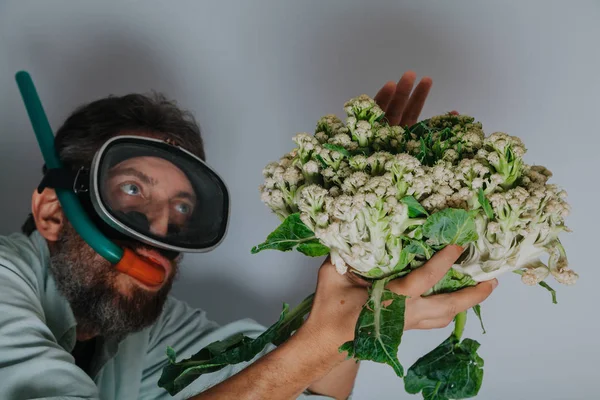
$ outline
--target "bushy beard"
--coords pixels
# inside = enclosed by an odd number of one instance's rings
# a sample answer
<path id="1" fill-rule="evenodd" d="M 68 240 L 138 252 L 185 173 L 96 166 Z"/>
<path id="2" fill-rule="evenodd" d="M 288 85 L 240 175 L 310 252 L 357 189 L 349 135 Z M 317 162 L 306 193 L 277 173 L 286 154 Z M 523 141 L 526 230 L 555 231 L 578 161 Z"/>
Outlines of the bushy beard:
<path id="1" fill-rule="evenodd" d="M 153 324 L 161 314 L 178 269 L 177 263 L 173 261 L 171 274 L 160 290 L 152 292 L 131 284 L 124 294 L 117 288 L 117 279 L 120 274 L 110 263 L 99 255 L 81 238 L 70 224 L 66 222 L 59 240 L 51 245 L 51 261 L 50 268 L 59 289 L 69 302 L 76 320 L 78 334 L 123 338 L 127 335 L 141 330 Z M 121 243 L 132 249 L 142 246 L 138 243 Z"/>

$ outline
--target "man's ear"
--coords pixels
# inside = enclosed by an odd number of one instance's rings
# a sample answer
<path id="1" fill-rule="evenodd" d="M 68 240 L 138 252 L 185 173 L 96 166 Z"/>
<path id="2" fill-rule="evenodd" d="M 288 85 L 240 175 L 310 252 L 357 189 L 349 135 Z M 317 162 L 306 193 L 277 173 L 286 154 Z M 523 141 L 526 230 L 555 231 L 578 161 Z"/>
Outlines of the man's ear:
<path id="1" fill-rule="evenodd" d="M 59 202 L 58 198 L 54 189 L 46 188 L 40 194 L 36 188 L 34 191 L 32 197 L 32 212 L 37 231 L 47 240 L 53 242 L 58 240 L 62 228 L 65 220 L 62 208 Z"/>

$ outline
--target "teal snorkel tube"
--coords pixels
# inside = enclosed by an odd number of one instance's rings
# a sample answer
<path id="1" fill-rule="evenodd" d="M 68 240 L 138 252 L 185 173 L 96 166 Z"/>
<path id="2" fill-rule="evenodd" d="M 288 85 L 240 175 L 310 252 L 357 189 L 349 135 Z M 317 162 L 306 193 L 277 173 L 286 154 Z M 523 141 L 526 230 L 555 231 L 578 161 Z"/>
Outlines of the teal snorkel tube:
<path id="1" fill-rule="evenodd" d="M 61 206 L 66 217 L 81 237 L 99 254 L 113 264 L 117 264 L 123 258 L 123 249 L 112 242 L 101 233 L 94 225 L 82 207 L 75 193 L 64 189 L 55 189 Z M 46 165 L 50 169 L 61 168 L 62 164 L 55 150 L 53 133 L 30 75 L 26 71 L 21 71 L 16 74 L 16 80 Z"/>
<path id="2" fill-rule="evenodd" d="M 56 188 L 55 190 L 65 216 L 77 232 L 90 247 L 104 258 L 116 266 L 118 270 L 134 277 L 151 286 L 159 284 L 164 280 L 164 270 L 161 277 L 160 272 L 140 258 L 132 251 L 120 247 L 108 239 L 93 223 L 83 208 L 75 192 L 65 189 Z M 57 169 L 62 168 L 62 164 L 56 152 L 54 142 L 54 135 L 30 75 L 26 71 L 21 71 L 16 74 L 16 80 L 46 165 L 50 169 Z"/>

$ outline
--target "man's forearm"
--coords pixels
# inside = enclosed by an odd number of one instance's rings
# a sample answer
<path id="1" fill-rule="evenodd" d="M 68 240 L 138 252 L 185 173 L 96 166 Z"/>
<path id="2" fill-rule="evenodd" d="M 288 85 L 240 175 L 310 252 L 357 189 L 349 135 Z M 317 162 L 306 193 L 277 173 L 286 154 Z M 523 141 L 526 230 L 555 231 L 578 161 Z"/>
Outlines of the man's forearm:
<path id="1" fill-rule="evenodd" d="M 344 400 L 348 398 L 352 392 L 359 367 L 359 365 L 354 358 L 341 363 L 335 367 L 325 376 L 321 379 L 311 384 L 307 389 L 312 393 L 324 395 L 340 400 Z"/>
<path id="2" fill-rule="evenodd" d="M 335 367 L 343 363 L 344 356 L 338 353 L 336 346 L 331 342 L 321 338 L 319 333 L 303 326 L 299 331 L 283 344 L 235 375 L 191 399 L 192 400 L 225 399 L 245 400 L 282 399 L 295 399 L 314 382 L 323 378 Z M 333 396 L 328 393 L 321 393 L 327 395 Z"/>

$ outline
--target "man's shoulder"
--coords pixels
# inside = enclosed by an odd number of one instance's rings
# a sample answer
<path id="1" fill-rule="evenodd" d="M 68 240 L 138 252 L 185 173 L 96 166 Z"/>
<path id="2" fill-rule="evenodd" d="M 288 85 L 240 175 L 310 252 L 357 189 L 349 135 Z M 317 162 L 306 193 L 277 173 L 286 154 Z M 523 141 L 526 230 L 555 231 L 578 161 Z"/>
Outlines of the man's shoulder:
<path id="1" fill-rule="evenodd" d="M 160 317 L 150 329 L 150 337 L 155 338 L 163 336 L 169 336 L 182 337 L 186 335 L 197 338 L 201 337 L 213 340 L 221 340 L 233 334 L 241 333 L 254 338 L 264 331 L 265 327 L 252 319 L 246 318 L 240 319 L 221 325 L 211 318 L 209 318 L 207 312 L 203 309 L 190 306 L 187 302 L 169 295 Z"/>
<path id="2" fill-rule="evenodd" d="M 19 254 L 31 252 L 36 252 L 36 246 L 33 239 L 33 235 L 29 236 L 19 232 L 15 232 L 7 235 L 0 235 L 0 254 Z"/>
<path id="3" fill-rule="evenodd" d="M 153 328 L 158 329 L 165 328 L 163 327 L 178 325 L 186 320 L 190 321 L 191 320 L 202 325 L 204 324 L 211 325 L 215 323 L 208 319 L 206 313 L 203 309 L 191 307 L 187 302 L 177 298 L 172 295 L 168 295 L 162 311 Z"/>
<path id="4" fill-rule="evenodd" d="M 35 237 L 35 232 L 32 236 L 28 236 L 21 233 L 15 233 L 7 235 L 0 236 L 0 266 L 2 271 L 6 274 L 15 274 L 36 289 L 45 274 L 47 258 L 47 249 L 42 246 L 43 244 L 40 239 Z"/>

